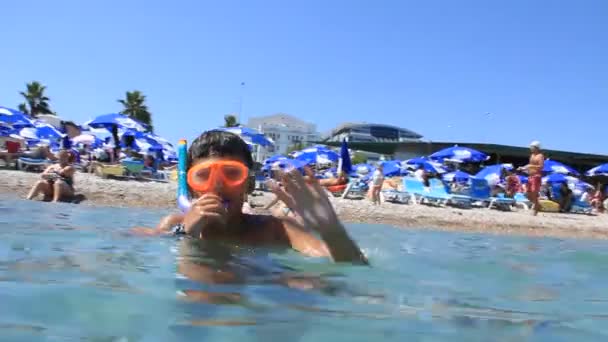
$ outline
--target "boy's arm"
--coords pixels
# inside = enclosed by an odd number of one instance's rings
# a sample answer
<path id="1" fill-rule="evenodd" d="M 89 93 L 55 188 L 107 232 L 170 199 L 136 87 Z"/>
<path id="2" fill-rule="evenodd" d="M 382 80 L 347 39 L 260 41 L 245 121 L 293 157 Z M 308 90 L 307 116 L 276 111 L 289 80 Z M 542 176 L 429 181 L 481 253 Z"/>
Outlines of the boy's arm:
<path id="1" fill-rule="evenodd" d="M 171 214 L 161 219 L 155 230 L 151 228 L 145 227 L 136 227 L 131 230 L 131 232 L 140 235 L 156 235 L 167 234 L 171 232 L 171 228 L 176 225 L 183 222 L 183 214 Z"/>
<path id="2" fill-rule="evenodd" d="M 353 240 L 349 236 L 341 223 L 337 223 L 332 227 L 327 227 L 320 235 L 321 241 L 310 233 L 305 231 L 304 227 L 292 219 L 282 219 L 283 227 L 288 240 L 292 248 L 307 256 L 318 257 L 330 257 L 337 262 L 350 262 L 368 265 L 368 261 L 364 254 Z"/>

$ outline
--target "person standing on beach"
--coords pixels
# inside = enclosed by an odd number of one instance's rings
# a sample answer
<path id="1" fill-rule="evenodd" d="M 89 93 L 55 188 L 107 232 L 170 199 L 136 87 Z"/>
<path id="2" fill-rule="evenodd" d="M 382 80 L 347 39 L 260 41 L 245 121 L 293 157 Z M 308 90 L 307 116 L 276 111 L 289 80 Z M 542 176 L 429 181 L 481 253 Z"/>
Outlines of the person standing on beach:
<path id="1" fill-rule="evenodd" d="M 541 187 L 542 173 L 545 159 L 538 141 L 534 141 L 530 144 L 531 156 L 530 154 L 529 164 L 522 168 L 523 169 L 528 171 L 529 177 L 528 179 L 527 194 L 528 199 L 533 203 L 533 215 L 536 216 L 540 210 L 539 197 L 539 192 Z"/>
<path id="2" fill-rule="evenodd" d="M 381 204 L 380 198 L 380 194 L 384 182 L 383 165 L 384 164 L 380 163 L 377 168 L 374 172 L 372 176 L 372 186 L 370 187 L 371 197 L 373 204 L 377 205 Z"/>

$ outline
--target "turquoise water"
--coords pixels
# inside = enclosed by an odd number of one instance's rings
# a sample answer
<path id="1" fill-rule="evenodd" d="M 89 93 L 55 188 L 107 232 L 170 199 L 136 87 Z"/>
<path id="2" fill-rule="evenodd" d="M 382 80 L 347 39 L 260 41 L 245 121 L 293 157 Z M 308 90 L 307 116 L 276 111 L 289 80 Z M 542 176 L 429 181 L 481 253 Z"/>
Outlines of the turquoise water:
<path id="1" fill-rule="evenodd" d="M 125 234 L 129 228 L 138 225 L 154 225 L 163 212 L 148 210 L 133 210 L 21 201 L 0 197 L 0 335 L 2 341 L 158 341 L 232 340 L 369 341 L 376 339 L 399 341 L 599 341 L 608 338 L 608 244 L 604 242 L 548 239 L 536 239 L 395 229 L 379 225 L 352 225 L 348 228 L 370 257 L 372 268 L 334 265 L 322 260 L 308 259 L 289 252 L 200 244 L 187 239 L 134 237 Z M 193 274 L 209 278 L 203 282 L 183 276 L 184 270 L 198 266 Z"/>

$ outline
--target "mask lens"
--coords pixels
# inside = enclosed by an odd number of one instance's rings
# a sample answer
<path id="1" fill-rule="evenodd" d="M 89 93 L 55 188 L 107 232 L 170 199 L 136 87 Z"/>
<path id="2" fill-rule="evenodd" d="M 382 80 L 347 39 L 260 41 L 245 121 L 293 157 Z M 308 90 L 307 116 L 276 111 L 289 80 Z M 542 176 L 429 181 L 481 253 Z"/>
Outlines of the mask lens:
<path id="1" fill-rule="evenodd" d="M 193 181 L 200 184 L 204 184 L 208 182 L 210 178 L 211 172 L 211 167 L 204 167 L 196 170 L 195 171 L 192 176 L 192 181 Z"/>
<path id="2" fill-rule="evenodd" d="M 243 181 L 247 176 L 246 168 L 243 167 L 239 165 L 223 165 L 222 168 L 222 172 L 223 174 L 225 179 L 229 182 L 233 183 L 237 183 Z"/>

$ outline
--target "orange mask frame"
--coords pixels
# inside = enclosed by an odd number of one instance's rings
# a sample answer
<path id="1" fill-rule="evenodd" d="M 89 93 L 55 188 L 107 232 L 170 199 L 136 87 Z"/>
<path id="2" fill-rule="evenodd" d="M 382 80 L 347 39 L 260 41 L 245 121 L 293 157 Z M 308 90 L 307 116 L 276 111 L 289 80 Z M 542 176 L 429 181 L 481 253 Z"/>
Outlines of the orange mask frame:
<path id="1" fill-rule="evenodd" d="M 191 167 L 187 174 L 187 182 L 190 188 L 198 192 L 210 192 L 215 188 L 218 182 L 222 182 L 223 187 L 230 189 L 234 189 L 243 185 L 249 176 L 249 168 L 241 162 L 226 160 L 216 160 L 203 163 Z"/>

